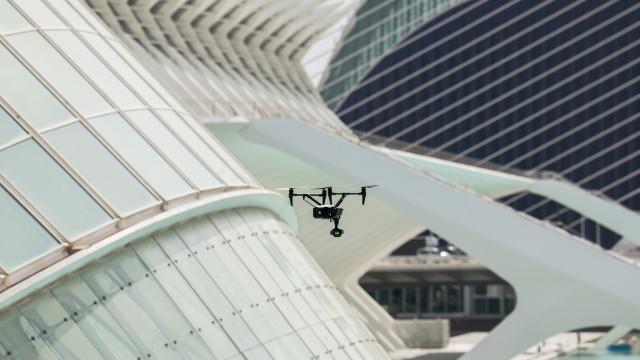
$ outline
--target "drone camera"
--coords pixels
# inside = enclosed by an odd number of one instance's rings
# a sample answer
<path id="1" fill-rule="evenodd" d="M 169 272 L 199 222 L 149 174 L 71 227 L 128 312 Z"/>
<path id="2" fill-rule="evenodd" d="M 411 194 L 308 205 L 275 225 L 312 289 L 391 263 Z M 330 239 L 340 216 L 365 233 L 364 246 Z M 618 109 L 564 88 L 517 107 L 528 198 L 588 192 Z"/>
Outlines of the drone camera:
<path id="1" fill-rule="evenodd" d="M 332 230 L 331 229 L 330 234 L 334 237 L 340 237 L 344 234 L 344 230 L 337 228 L 336 228 Z"/>
<path id="2" fill-rule="evenodd" d="M 333 219 L 336 217 L 340 216 L 342 212 L 342 208 L 328 207 L 314 207 L 313 210 L 313 217 L 319 219 Z"/>

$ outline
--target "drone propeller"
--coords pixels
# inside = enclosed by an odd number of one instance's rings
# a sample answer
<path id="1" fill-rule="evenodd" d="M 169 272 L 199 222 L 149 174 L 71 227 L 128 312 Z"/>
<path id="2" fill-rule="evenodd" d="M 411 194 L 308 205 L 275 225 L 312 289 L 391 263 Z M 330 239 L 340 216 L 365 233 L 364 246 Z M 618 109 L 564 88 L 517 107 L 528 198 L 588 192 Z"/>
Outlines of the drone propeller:
<path id="1" fill-rule="evenodd" d="M 368 185 L 370 186 L 365 186 L 361 187 L 362 203 L 363 206 L 365 203 L 366 193 L 366 189 L 369 188 L 375 187 L 378 185 Z"/>

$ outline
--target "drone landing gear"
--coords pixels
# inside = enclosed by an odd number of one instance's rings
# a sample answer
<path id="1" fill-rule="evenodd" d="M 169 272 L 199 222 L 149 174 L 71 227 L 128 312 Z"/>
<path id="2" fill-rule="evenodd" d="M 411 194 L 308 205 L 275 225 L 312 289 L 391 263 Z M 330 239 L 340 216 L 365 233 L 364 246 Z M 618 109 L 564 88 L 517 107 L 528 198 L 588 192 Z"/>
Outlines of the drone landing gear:
<path id="1" fill-rule="evenodd" d="M 340 237 L 344 234 L 344 230 L 338 228 L 340 217 L 338 217 L 331 220 L 332 221 L 334 222 L 334 229 L 332 229 L 329 234 L 335 237 Z"/>

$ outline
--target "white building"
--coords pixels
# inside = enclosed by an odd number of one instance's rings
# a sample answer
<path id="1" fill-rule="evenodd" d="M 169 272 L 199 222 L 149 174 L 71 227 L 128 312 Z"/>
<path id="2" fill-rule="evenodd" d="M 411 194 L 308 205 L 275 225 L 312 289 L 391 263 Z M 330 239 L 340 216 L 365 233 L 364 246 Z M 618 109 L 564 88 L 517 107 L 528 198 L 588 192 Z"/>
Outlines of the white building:
<path id="1" fill-rule="evenodd" d="M 31 1 L 0 0 L 0 280 L 0 358 L 123 358 L 384 359 L 387 351 L 429 341 L 389 317 L 356 283 L 371 265 L 403 242 L 428 227 L 457 244 L 511 283 L 518 294 L 517 310 L 466 358 L 506 359 L 556 332 L 589 325 L 639 325 L 637 268 L 565 233 L 496 203 L 490 198 L 526 187 L 586 212 L 632 239 L 640 239 L 633 213 L 558 182 L 512 177 L 361 144 L 324 104 L 300 67 L 299 59 L 322 31 L 351 6 L 341 2 L 291 1 L 105 1 L 53 0 Z M 301 204 L 292 209 L 284 197 L 268 189 L 283 186 L 327 186 L 346 182 L 354 185 L 379 184 L 364 207 L 347 201 L 341 225 L 347 232 L 340 240 L 329 237 L 329 223 L 310 220 L 309 209 Z M 593 298 L 616 309 L 612 314 L 598 314 L 574 305 L 579 298 Z M 628 285 L 621 287 L 607 281 L 603 268 Z M 551 243 L 558 251 L 552 255 L 544 251 Z"/>

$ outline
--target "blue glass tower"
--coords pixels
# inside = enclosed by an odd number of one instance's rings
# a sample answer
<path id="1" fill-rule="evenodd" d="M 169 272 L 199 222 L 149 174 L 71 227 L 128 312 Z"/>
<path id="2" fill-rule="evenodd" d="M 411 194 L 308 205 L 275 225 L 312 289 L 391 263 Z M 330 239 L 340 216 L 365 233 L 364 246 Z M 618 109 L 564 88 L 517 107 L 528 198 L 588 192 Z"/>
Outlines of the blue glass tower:
<path id="1" fill-rule="evenodd" d="M 381 136 L 383 143 L 391 144 L 391 139 L 405 150 L 426 152 L 433 155 L 444 152 L 451 153 L 454 159 L 471 158 L 476 165 L 497 164 L 503 169 L 516 168 L 537 173 L 552 171 L 585 188 L 596 190 L 632 209 L 640 209 L 639 129 L 640 31 L 640 3 L 633 1 L 581 2 L 569 1 L 533 2 L 469 1 L 450 9 L 422 25 L 398 43 L 353 87 L 337 111 L 342 120 L 366 140 Z M 619 237 L 562 206 L 529 194 L 520 194 L 504 201 L 539 218 L 561 223 L 608 248 Z"/>

